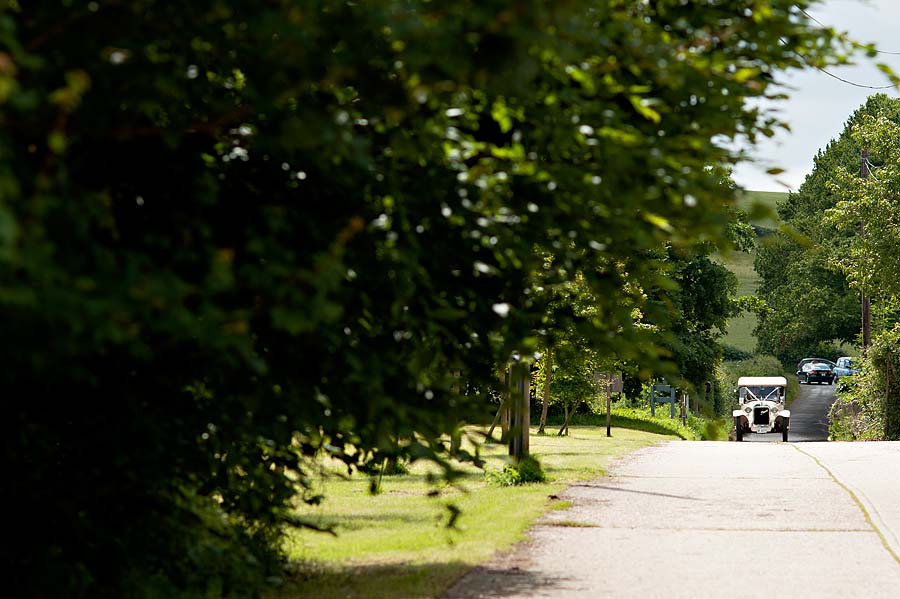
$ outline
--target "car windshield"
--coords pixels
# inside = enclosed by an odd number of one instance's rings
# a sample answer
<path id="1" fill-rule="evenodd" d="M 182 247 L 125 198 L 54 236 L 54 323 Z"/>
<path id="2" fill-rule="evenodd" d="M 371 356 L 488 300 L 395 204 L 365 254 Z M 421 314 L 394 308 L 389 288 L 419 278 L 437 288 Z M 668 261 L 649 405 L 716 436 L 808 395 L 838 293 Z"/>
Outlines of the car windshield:
<path id="1" fill-rule="evenodd" d="M 758 400 L 766 400 L 779 401 L 781 396 L 781 387 L 777 386 L 744 386 L 739 389 L 740 398 L 742 402 Z"/>

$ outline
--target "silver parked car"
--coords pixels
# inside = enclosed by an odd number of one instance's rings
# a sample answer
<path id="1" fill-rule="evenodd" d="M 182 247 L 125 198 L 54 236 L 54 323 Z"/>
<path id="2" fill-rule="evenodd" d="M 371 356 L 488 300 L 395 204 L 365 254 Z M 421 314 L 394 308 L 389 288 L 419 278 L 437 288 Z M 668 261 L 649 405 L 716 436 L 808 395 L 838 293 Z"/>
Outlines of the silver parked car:
<path id="1" fill-rule="evenodd" d="M 736 441 L 742 441 L 744 434 L 750 433 L 763 434 L 774 432 L 781 432 L 783 441 L 787 443 L 790 425 L 790 410 L 785 409 L 787 380 L 781 376 L 774 377 L 739 377 L 737 389 L 739 408 L 733 411 Z"/>

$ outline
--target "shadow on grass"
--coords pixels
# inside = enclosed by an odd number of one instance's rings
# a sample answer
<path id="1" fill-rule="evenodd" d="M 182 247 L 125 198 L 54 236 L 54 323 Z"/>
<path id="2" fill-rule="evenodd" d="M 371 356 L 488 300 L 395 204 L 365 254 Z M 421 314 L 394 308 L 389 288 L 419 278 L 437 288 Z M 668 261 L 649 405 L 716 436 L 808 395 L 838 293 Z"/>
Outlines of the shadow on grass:
<path id="1" fill-rule="evenodd" d="M 336 534 L 346 531 L 374 528 L 378 525 L 388 529 L 388 525 L 395 526 L 399 523 L 410 525 L 426 524 L 434 521 L 435 517 L 430 514 L 413 514 L 405 512 L 380 511 L 376 514 L 343 513 L 329 517 L 310 518 L 318 525 L 324 527 L 333 527 Z"/>
<path id="2" fill-rule="evenodd" d="M 318 562 L 298 563 L 292 576 L 283 587 L 265 595 L 265 599 L 433 599 L 439 597 L 450 599 L 486 598 L 513 595 L 526 596 L 543 587 L 557 588 L 563 580 L 558 577 L 539 576 L 513 567 L 475 567 L 460 561 L 403 565 L 395 564 L 331 565 Z"/>

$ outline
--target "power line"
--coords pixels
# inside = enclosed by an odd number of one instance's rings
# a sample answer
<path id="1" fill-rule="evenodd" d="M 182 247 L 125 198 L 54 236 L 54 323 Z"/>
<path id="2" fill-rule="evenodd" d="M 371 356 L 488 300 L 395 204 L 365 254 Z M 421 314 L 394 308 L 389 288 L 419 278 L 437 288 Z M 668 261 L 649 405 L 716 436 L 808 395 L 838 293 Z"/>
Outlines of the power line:
<path id="1" fill-rule="evenodd" d="M 895 84 L 879 86 L 874 86 L 856 83 L 837 76 L 822 68 L 807 62 L 810 66 L 814 66 L 818 70 L 833 78 L 845 83 L 856 87 L 877 90 L 893 88 L 899 87 Z"/>
<path id="2" fill-rule="evenodd" d="M 828 29 L 834 29 L 826 25 L 811 15 L 805 10 L 797 5 L 797 8 L 802 14 L 822 27 Z M 893 52 L 878 50 L 876 48 L 875 52 L 877 53 L 889 55 L 900 55 L 900 52 Z"/>
<path id="3" fill-rule="evenodd" d="M 869 89 L 877 90 L 884 89 L 897 88 L 900 84 L 893 84 L 881 86 L 874 86 L 856 83 L 838 76 L 811 62 L 803 55 L 795 51 L 793 52 L 809 66 L 814 68 L 837 80 L 852 86 Z M 783 45 L 787 46 L 787 40 L 780 36 L 779 40 Z"/>

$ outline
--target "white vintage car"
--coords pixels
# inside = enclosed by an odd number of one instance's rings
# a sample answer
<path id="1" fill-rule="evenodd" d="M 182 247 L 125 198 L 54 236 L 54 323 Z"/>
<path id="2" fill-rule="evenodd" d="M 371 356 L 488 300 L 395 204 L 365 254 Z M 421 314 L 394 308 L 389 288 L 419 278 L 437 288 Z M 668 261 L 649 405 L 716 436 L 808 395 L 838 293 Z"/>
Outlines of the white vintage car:
<path id="1" fill-rule="evenodd" d="M 790 427 L 790 411 L 785 408 L 785 394 L 787 383 L 785 377 L 739 377 L 737 391 L 740 408 L 733 411 L 736 441 L 742 441 L 745 433 L 762 433 L 781 432 L 783 441 L 788 441 L 788 435 Z"/>

